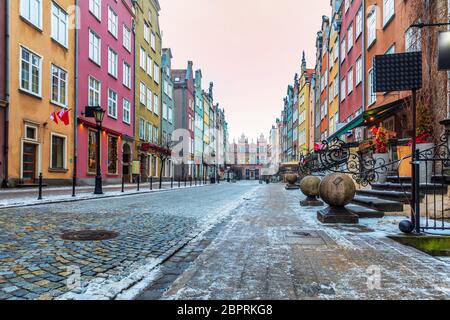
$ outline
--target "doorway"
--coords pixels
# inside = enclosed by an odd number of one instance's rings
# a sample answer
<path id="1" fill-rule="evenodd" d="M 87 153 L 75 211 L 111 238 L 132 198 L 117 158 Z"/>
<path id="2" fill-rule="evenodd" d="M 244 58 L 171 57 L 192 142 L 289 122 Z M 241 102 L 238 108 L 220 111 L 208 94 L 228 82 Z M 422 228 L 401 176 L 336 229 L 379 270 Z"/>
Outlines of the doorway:
<path id="1" fill-rule="evenodd" d="M 37 145 L 28 143 L 24 143 L 23 146 L 23 157 L 22 162 L 23 168 L 22 172 L 23 172 L 22 176 L 24 185 L 25 184 L 32 184 L 35 182 L 36 176 L 37 154 Z"/>
<path id="2" fill-rule="evenodd" d="M 123 145 L 122 166 L 123 164 L 122 173 L 125 181 L 130 182 L 131 180 L 131 168 L 130 170 L 131 162 L 131 147 L 127 143 Z"/>

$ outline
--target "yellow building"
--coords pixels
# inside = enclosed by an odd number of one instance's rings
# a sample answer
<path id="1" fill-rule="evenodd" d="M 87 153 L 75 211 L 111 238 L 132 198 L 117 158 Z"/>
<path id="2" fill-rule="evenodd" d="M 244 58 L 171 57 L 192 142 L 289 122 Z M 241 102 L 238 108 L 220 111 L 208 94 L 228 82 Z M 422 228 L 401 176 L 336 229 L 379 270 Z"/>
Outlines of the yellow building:
<path id="1" fill-rule="evenodd" d="M 140 174 L 142 180 L 147 180 L 148 177 L 159 177 L 161 163 L 152 150 L 151 145 L 160 145 L 161 141 L 161 125 L 162 107 L 161 84 L 162 78 L 161 74 L 162 48 L 162 44 L 159 23 L 159 16 L 160 6 L 158 0 L 139 0 L 135 2 L 135 44 L 136 64 L 135 68 L 136 76 L 136 81 L 135 85 L 136 91 L 136 145 L 135 160 L 140 161 Z"/>
<path id="2" fill-rule="evenodd" d="M 310 114 L 310 92 L 311 80 L 314 70 L 312 69 L 307 69 L 305 54 L 304 52 L 303 54 L 301 72 L 299 82 L 299 95 L 298 102 L 299 126 L 298 130 L 299 134 L 298 145 L 299 154 L 306 154 L 311 149 L 309 136 L 312 124 L 308 123 L 310 122 L 309 112 Z"/>
<path id="3" fill-rule="evenodd" d="M 19 1 L 10 1 L 7 10 L 9 14 L 10 45 L 8 53 L 9 59 L 9 71 L 10 97 L 8 139 L 8 181 L 10 186 L 36 183 L 41 172 L 46 183 L 51 184 L 70 183 L 73 173 L 74 149 L 74 128 L 73 124 L 75 103 L 75 76 L 74 72 L 75 58 L 75 15 L 73 11 L 75 0 L 41 1 L 23 0 Z M 70 123 L 66 125 L 57 117 L 58 124 L 50 117 L 57 114 L 62 110 L 68 112 Z"/>
<path id="4" fill-rule="evenodd" d="M 340 49 L 339 34 L 339 30 L 336 30 L 336 25 L 332 24 L 330 31 L 329 46 L 329 63 L 328 92 L 328 102 L 329 100 L 328 109 L 329 120 L 328 127 L 328 136 L 332 135 L 338 130 L 337 126 L 339 122 L 339 87 L 340 89 L 339 68 L 340 62 L 339 55 Z"/>

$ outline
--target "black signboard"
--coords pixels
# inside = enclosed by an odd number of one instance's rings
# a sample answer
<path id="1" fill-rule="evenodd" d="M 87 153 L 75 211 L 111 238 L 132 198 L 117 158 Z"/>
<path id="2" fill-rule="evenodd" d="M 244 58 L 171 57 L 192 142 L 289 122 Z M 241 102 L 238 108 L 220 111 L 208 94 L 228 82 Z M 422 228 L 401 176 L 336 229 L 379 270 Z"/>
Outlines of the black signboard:
<path id="1" fill-rule="evenodd" d="M 87 118 L 94 118 L 95 116 L 94 112 L 96 111 L 98 107 L 96 106 L 86 106 L 85 109 L 84 116 Z"/>
<path id="2" fill-rule="evenodd" d="M 440 32 L 439 33 L 439 44 L 438 65 L 438 69 L 442 71 L 446 71 L 450 70 L 450 31 L 442 31 Z"/>
<path id="3" fill-rule="evenodd" d="M 409 53 L 390 54 L 374 56 L 374 91 L 377 92 L 404 91 L 413 90 L 419 90 L 422 86 L 422 52 L 413 52 Z"/>

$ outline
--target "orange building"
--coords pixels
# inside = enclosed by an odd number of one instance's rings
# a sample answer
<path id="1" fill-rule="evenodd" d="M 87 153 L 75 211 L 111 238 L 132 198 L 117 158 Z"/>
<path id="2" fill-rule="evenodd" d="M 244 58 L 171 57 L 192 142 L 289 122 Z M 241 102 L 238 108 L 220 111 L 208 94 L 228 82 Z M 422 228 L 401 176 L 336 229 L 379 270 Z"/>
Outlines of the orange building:
<path id="1" fill-rule="evenodd" d="M 374 93 L 373 60 L 376 55 L 399 53 L 415 51 L 421 51 L 420 30 L 408 28 L 415 20 L 408 1 L 400 0 L 365 0 L 366 23 L 365 34 L 366 62 L 365 68 L 366 86 L 366 103 L 368 116 L 366 120 L 369 127 L 382 123 L 385 128 L 397 132 L 399 138 L 406 138 L 411 136 L 412 122 L 411 112 L 409 110 L 406 98 L 412 94 L 408 91 L 402 92 Z"/>
<path id="2" fill-rule="evenodd" d="M 9 13 L 10 47 L 7 55 L 9 59 L 9 108 L 8 155 L 8 186 L 34 184 L 41 172 L 47 184 L 70 182 L 72 177 L 72 164 L 75 156 L 71 148 L 74 144 L 73 123 L 74 94 L 75 28 L 73 24 L 75 20 L 74 0 L 58 0 L 58 2 L 38 0 L 23 0 L 19 1 L 9 1 L 9 6 L 5 11 Z M 58 114 L 62 110 L 69 112 L 70 125 L 66 125 L 58 118 L 58 124 L 50 118 L 52 113 Z"/>

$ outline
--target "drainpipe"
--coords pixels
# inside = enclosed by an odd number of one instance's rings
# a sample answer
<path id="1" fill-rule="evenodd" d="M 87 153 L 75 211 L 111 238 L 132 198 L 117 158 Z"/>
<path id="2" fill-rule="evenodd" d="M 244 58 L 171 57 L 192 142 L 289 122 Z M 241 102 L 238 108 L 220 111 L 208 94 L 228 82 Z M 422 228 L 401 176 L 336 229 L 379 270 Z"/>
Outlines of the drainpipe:
<path id="1" fill-rule="evenodd" d="M 4 122 L 4 148 L 3 152 L 4 156 L 4 178 L 0 187 L 4 188 L 8 187 L 8 183 L 9 175 L 8 168 L 9 164 L 8 159 L 9 133 L 9 103 L 10 97 L 9 93 L 10 89 L 9 70 L 10 51 L 9 53 L 10 41 L 10 30 L 9 26 L 10 14 L 10 0 L 5 0 L 5 57 L 5 96 L 6 104 L 4 112 L 5 113 Z"/>
<path id="2" fill-rule="evenodd" d="M 450 118 L 450 71 L 448 71 L 447 74 L 448 77 L 447 82 L 447 117 Z M 447 12 L 447 18 L 450 23 L 450 0 L 448 0 L 447 7 L 448 5 Z M 450 32 L 450 26 L 449 24 L 448 29 Z"/>
<path id="3" fill-rule="evenodd" d="M 366 9 L 366 1 L 362 1 L 362 9 L 363 15 L 362 20 L 363 18 L 362 24 L 363 22 L 362 31 L 362 74 L 363 72 L 362 81 L 362 112 L 364 113 L 366 110 L 366 91 L 367 93 L 366 86 L 366 50 L 365 46 L 366 40 L 366 13 L 365 15 Z M 363 133 L 363 137 L 362 137 L 364 140 L 365 135 L 364 131 Z"/>
<path id="4" fill-rule="evenodd" d="M 77 177 L 78 177 L 77 173 L 78 147 L 77 149 L 78 141 L 78 117 L 79 103 L 78 94 L 79 82 L 78 84 L 79 78 L 79 74 L 78 70 L 79 62 L 79 56 L 78 52 L 79 44 L 78 36 L 79 22 L 78 20 L 79 16 L 79 0 L 76 0 L 75 17 L 75 49 L 74 47 L 75 55 L 75 64 L 74 68 L 75 72 L 74 100 L 74 122 L 73 133 L 74 137 L 73 158 L 73 180 L 76 185 Z"/>

